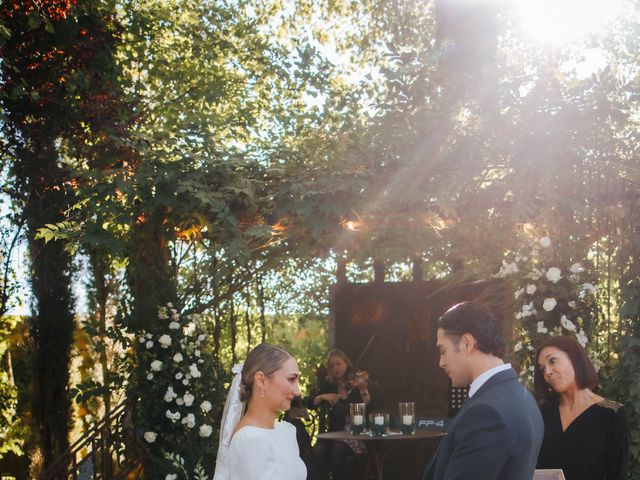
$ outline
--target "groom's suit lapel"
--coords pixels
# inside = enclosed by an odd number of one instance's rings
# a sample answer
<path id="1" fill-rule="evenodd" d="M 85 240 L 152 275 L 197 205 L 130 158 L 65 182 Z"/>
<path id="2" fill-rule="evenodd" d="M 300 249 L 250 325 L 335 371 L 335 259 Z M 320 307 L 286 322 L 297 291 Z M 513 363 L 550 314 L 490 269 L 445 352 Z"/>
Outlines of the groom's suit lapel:
<path id="1" fill-rule="evenodd" d="M 466 399 L 462 407 L 455 417 L 448 426 L 446 434 L 442 438 L 434 455 L 425 470 L 420 480 L 429 480 L 432 472 L 435 468 L 437 460 L 437 457 L 444 443 L 447 442 L 447 434 L 449 432 L 454 430 L 458 420 L 462 416 L 461 414 L 475 402 L 477 402 L 485 391 L 493 386 L 504 382 L 513 380 L 517 378 L 514 370 L 510 368 L 510 369 L 501 371 L 492 376 L 483 384 L 473 396 Z"/>

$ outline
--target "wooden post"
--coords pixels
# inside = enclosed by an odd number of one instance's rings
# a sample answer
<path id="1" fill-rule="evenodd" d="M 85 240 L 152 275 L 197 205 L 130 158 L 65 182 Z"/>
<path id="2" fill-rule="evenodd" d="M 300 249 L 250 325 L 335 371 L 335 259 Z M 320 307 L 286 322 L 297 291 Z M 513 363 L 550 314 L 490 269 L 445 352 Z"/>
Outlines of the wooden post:
<path id="1" fill-rule="evenodd" d="M 413 269 L 412 273 L 413 275 L 413 279 L 412 277 L 413 282 L 422 282 L 423 278 L 422 259 L 420 256 L 415 256 L 413 259 Z"/>
<path id="2" fill-rule="evenodd" d="M 377 283 L 384 283 L 385 271 L 384 263 L 382 260 L 376 259 L 375 258 L 373 266 L 374 272 L 374 282 Z"/>
<path id="3" fill-rule="evenodd" d="M 339 284 L 343 284 L 347 283 L 346 270 L 347 261 L 344 259 L 338 259 L 337 262 L 338 263 L 336 273 L 336 283 Z"/>

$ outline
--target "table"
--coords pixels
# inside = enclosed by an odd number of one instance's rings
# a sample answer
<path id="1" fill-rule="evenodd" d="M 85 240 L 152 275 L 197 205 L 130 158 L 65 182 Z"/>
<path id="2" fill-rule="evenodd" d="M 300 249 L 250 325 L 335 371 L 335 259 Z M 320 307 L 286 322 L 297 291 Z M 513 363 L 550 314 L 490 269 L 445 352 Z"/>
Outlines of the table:
<path id="1" fill-rule="evenodd" d="M 350 439 L 362 441 L 367 447 L 372 454 L 366 469 L 365 480 L 368 475 L 371 457 L 375 463 L 378 479 L 382 480 L 385 461 L 392 450 L 403 442 L 418 441 L 426 441 L 444 436 L 443 432 L 427 430 L 418 430 L 414 435 L 404 435 L 393 429 L 390 433 L 382 437 L 365 434 L 357 435 L 352 435 L 346 431 L 342 431 L 322 433 L 317 436 L 318 441 L 330 441 Z"/>

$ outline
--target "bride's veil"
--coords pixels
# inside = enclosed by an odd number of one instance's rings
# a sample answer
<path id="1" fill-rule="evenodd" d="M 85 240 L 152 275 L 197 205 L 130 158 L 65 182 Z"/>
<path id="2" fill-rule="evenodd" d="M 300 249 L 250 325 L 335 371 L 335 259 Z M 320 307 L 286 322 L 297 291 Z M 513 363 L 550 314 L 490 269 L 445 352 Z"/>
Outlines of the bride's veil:
<path id="1" fill-rule="evenodd" d="M 223 412 L 220 431 L 219 445 L 216 460 L 216 466 L 213 480 L 229 480 L 229 469 L 227 463 L 227 455 L 232 436 L 239 421 L 242 416 L 244 408 L 244 403 L 240 401 L 240 387 L 242 376 L 242 363 L 234 365 L 232 371 L 235 375 L 233 379 L 228 393 Z"/>

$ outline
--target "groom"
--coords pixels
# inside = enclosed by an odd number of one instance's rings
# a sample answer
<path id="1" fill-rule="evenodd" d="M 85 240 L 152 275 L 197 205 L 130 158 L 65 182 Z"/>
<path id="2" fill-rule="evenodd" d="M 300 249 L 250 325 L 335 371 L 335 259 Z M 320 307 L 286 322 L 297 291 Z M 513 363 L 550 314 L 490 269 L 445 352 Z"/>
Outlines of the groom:
<path id="1" fill-rule="evenodd" d="M 531 394 L 519 383 L 513 368 L 502 360 L 505 348 L 501 325 L 495 316 L 483 305 L 473 302 L 463 302 L 449 309 L 438 321 L 437 344 L 440 354 L 439 366 L 447 372 L 454 387 L 469 386 L 469 398 L 452 421 L 434 457 L 423 474 L 422 480 L 470 479 L 495 480 L 532 480 L 543 435 L 543 423 L 539 409 Z"/>

